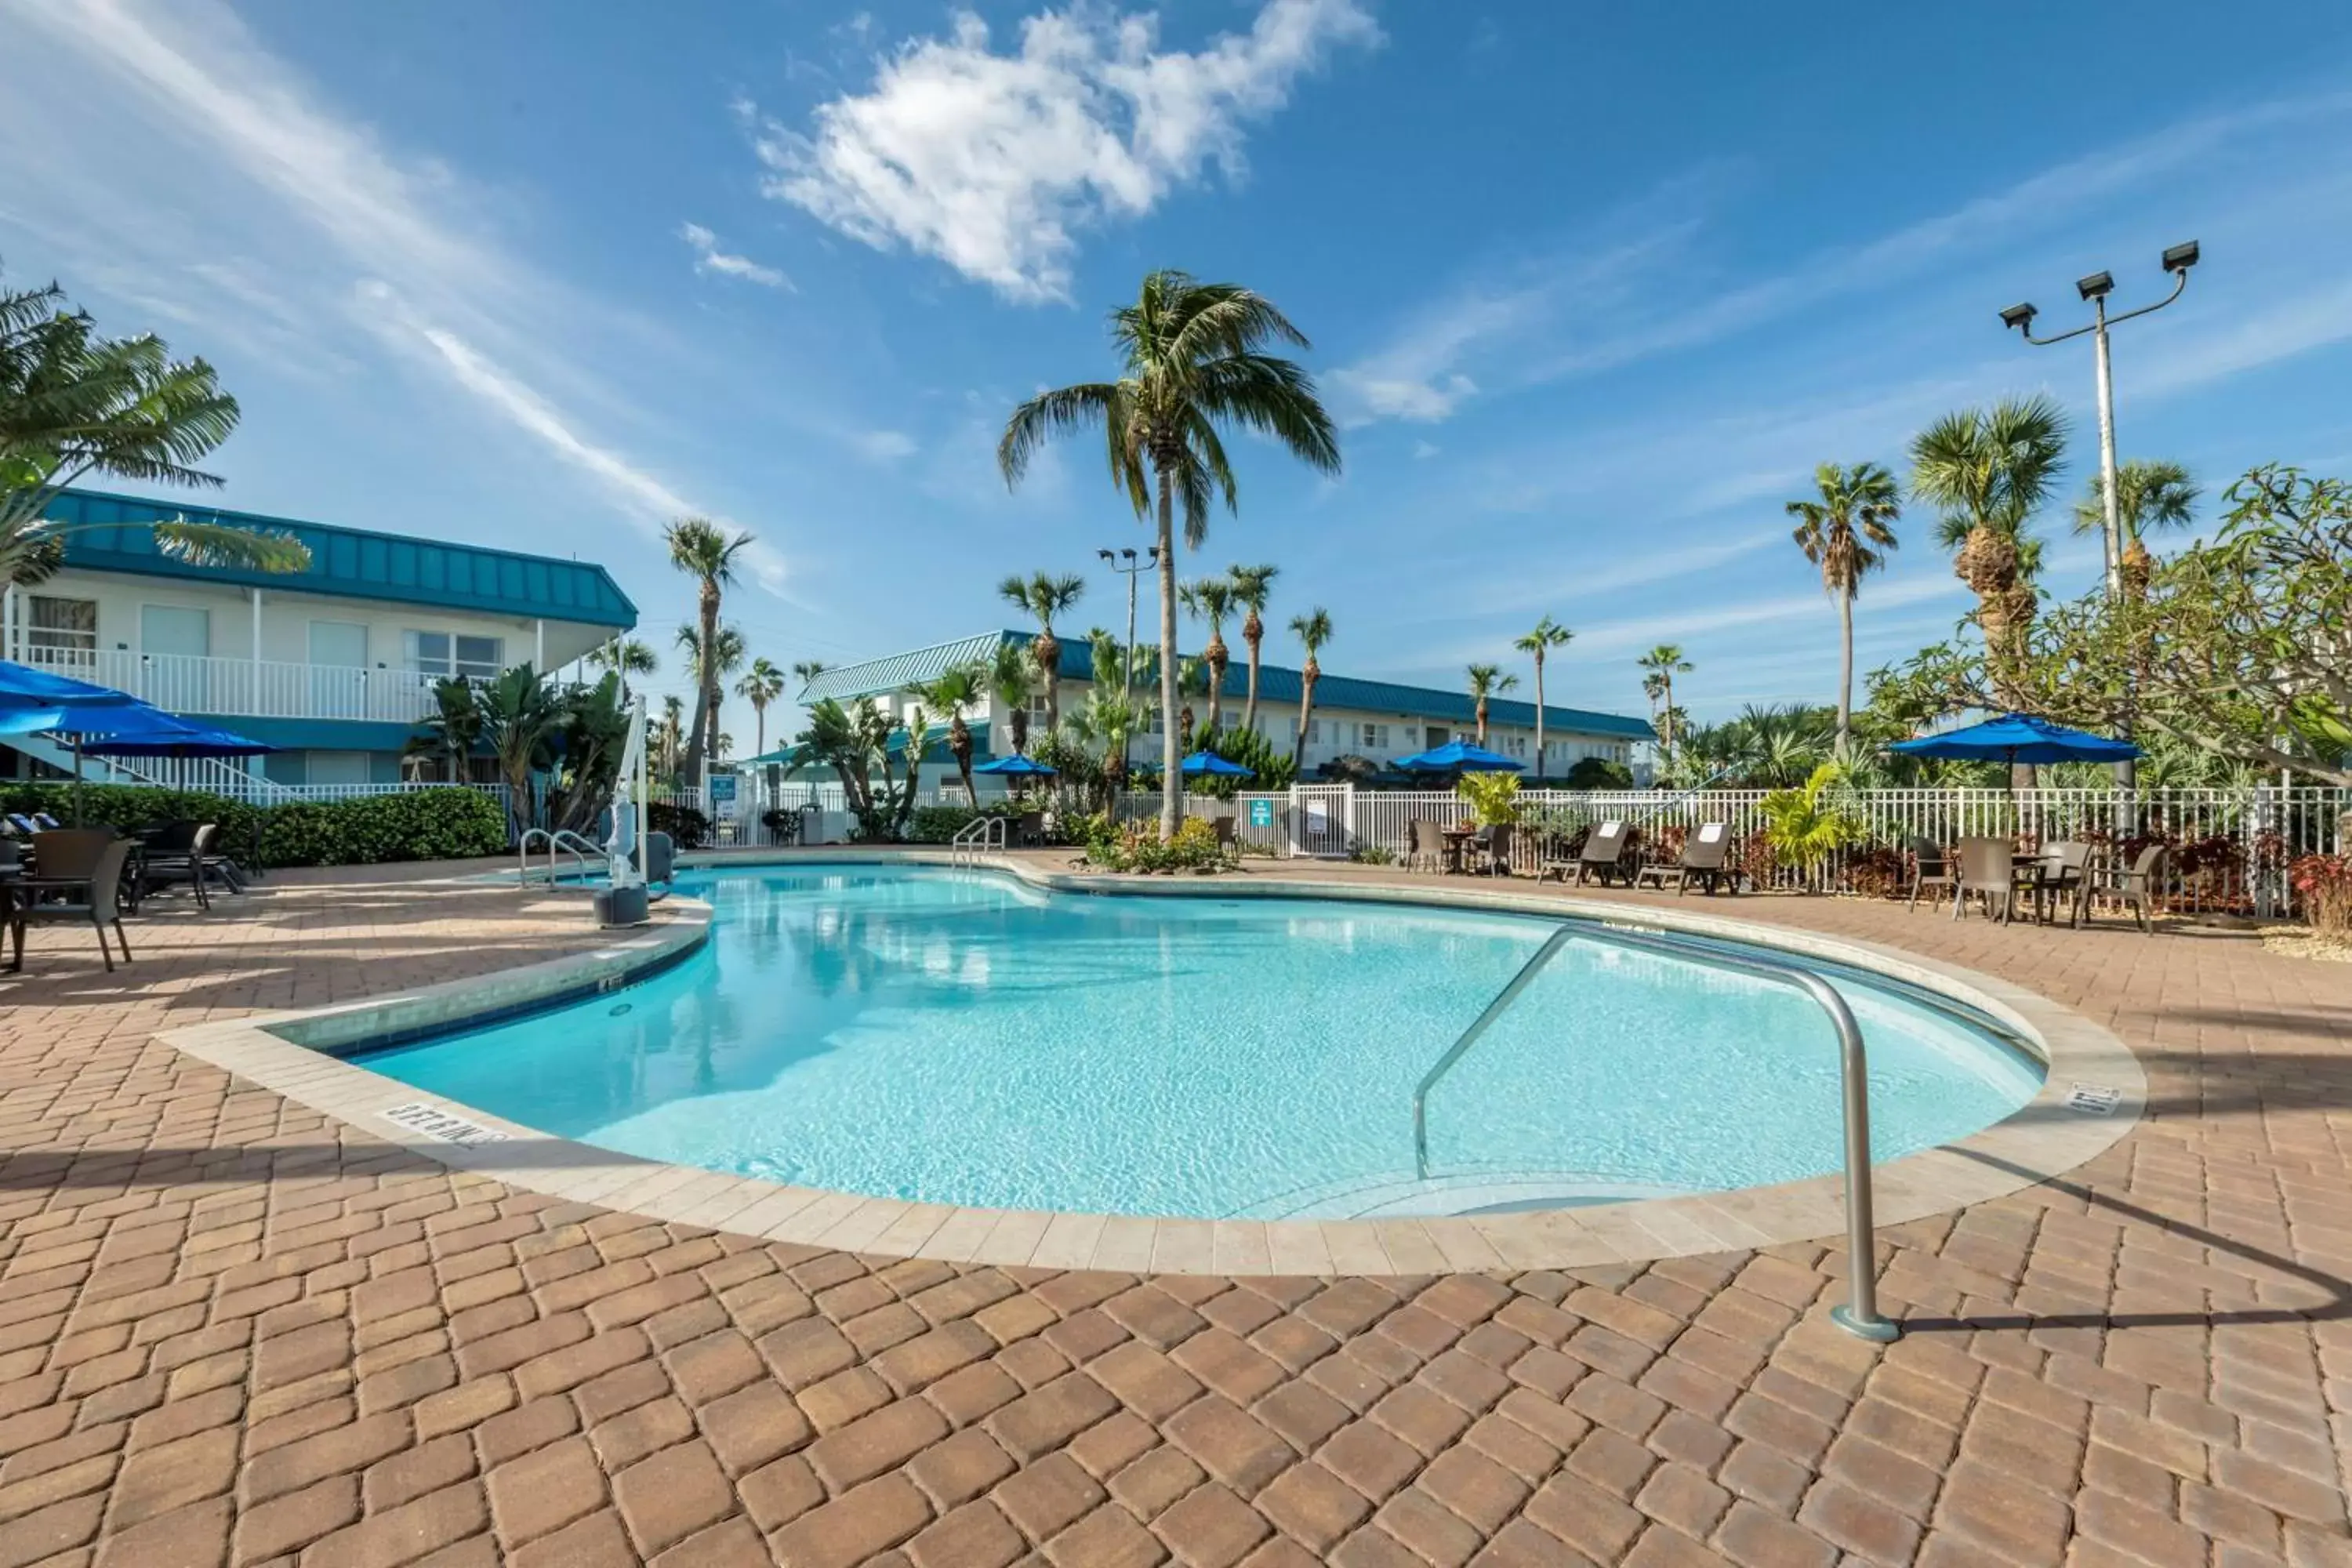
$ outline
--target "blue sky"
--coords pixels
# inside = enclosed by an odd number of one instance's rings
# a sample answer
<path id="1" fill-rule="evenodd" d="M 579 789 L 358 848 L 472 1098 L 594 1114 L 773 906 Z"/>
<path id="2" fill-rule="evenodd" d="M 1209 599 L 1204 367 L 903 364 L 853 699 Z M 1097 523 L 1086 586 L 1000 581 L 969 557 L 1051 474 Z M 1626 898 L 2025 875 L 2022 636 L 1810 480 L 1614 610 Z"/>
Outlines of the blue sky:
<path id="1" fill-rule="evenodd" d="M 1699 667 L 1680 687 L 1703 718 L 1757 702 L 1830 697 L 1835 621 L 1780 512 L 1820 459 L 1895 464 L 1909 432 L 1948 406 L 2046 389 L 2079 417 L 2072 486 L 2096 464 L 2088 344 L 2030 351 L 1998 326 L 1998 308 L 2026 298 L 2071 324 L 2076 276 L 2113 268 L 2122 306 L 2156 297 L 2161 247 L 2194 237 L 2207 257 L 2181 304 L 2116 335 L 2121 451 L 2185 460 L 2213 488 L 2263 459 L 2352 470 L 2352 9 L 2242 0 L 2224 28 L 2190 5 L 1444 5 L 1400 0 L 1192 0 L 1142 9 L 721 0 L 661 8 L 576 0 L 405 0 L 399 6 L 259 0 L 16 0 L 0 118 L 0 257 L 12 281 L 58 277 L 112 330 L 152 329 L 218 363 L 247 418 L 216 461 L 231 505 L 600 560 L 614 568 L 663 651 L 691 597 L 658 555 L 661 521 L 697 510 L 754 531 L 761 547 L 730 614 L 770 658 L 844 660 L 1012 623 L 988 586 L 1008 570 L 1090 568 L 1097 546 L 1141 541 L 1087 446 L 1055 456 L 1008 495 L 992 460 L 1005 412 L 1030 391 L 1108 372 L 1101 315 L 1154 265 L 1246 282 L 1275 298 L 1315 340 L 1308 360 L 1344 421 L 1345 476 L 1326 482 L 1249 442 L 1239 518 L 1218 517 L 1199 567 L 1280 563 L 1278 626 L 1310 604 L 1332 612 L 1334 671 L 1450 685 L 1547 611 L 1580 633 L 1551 670 L 1553 700 L 1639 712 L 1638 652 L 1674 639 Z M 1919 514 L 1858 611 L 1863 669 L 1945 634 L 1967 604 Z M 2051 518 L 2054 589 L 2086 585 L 2096 553 Z M 1076 624 L 1124 618 L 1118 584 L 1097 577 Z"/>

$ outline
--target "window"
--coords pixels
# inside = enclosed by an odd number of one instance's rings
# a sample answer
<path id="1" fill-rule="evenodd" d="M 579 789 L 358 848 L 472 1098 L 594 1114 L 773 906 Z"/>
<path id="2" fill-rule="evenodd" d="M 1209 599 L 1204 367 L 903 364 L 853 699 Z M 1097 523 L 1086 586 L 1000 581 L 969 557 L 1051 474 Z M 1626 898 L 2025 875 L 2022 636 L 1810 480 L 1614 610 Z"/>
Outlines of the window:
<path id="1" fill-rule="evenodd" d="M 404 666 L 412 671 L 440 677 L 455 676 L 485 680 L 496 678 L 504 667 L 502 638 L 434 631 L 407 630 L 403 633 Z"/>
<path id="2" fill-rule="evenodd" d="M 1367 752 L 1386 749 L 1388 742 L 1388 725 L 1365 722 L 1360 725 L 1360 738 L 1358 743 Z"/>
<path id="3" fill-rule="evenodd" d="M 97 602 L 32 595 L 28 599 L 29 613 L 26 636 L 26 657 L 31 664 L 94 664 L 98 643 Z"/>

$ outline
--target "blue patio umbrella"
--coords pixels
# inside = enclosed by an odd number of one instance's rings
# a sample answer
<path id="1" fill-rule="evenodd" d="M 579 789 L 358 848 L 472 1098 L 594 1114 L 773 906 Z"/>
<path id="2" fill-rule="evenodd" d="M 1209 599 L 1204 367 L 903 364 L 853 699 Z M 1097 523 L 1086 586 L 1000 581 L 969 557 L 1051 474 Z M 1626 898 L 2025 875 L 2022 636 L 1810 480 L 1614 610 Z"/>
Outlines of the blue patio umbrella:
<path id="1" fill-rule="evenodd" d="M 1203 749 L 1184 757 L 1180 763 L 1180 772 L 1188 776 L 1244 777 L 1252 775 L 1253 770 Z"/>
<path id="2" fill-rule="evenodd" d="M 131 756 L 185 759 L 253 756 L 274 752 L 282 748 L 152 710 L 131 721 L 134 710 L 126 710 L 121 714 L 94 714 L 77 721 L 108 726 L 104 733 L 89 732 L 81 738 L 80 751 L 91 756 Z"/>
<path id="3" fill-rule="evenodd" d="M 0 660 L 0 733 L 26 733 L 63 727 L 69 714 L 97 709 L 138 705 L 136 700 L 118 690 L 67 678 L 36 667 Z"/>
<path id="4" fill-rule="evenodd" d="M 2138 758 L 2144 752 L 2131 742 L 2082 731 L 2021 713 L 2009 713 L 1957 730 L 1895 743 L 1888 750 L 1915 756 L 2032 764 L 2069 762 L 2112 763 Z"/>
<path id="5" fill-rule="evenodd" d="M 1056 776 L 1056 769 L 1022 754 L 992 759 L 973 768 L 974 773 L 983 773 L 1019 778 Z"/>
<path id="6" fill-rule="evenodd" d="M 1456 740 L 1439 747 L 1398 761 L 1394 765 L 1399 769 L 1414 772 L 1523 772 L 1525 764 L 1471 743 Z"/>

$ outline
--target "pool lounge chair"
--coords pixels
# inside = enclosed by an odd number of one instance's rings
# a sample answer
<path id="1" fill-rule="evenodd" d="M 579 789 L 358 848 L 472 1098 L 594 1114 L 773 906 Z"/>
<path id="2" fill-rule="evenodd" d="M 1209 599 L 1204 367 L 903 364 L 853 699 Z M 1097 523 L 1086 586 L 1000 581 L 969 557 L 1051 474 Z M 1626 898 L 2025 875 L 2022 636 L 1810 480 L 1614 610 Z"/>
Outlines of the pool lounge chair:
<path id="1" fill-rule="evenodd" d="M 1591 875 L 1599 874 L 1604 888 L 1622 876 L 1630 887 L 1633 877 L 1628 864 L 1628 856 L 1639 841 L 1638 830 L 1621 821 L 1604 821 L 1591 828 L 1574 863 L 1576 869 L 1576 885 L 1584 886 Z"/>
<path id="2" fill-rule="evenodd" d="M 21 971 L 27 924 L 88 921 L 97 933 L 106 971 L 111 973 L 115 963 L 105 932 L 111 925 L 126 964 L 132 958 L 121 921 L 120 895 L 124 868 L 135 843 L 103 830 L 55 830 L 40 834 L 34 843 L 37 876 L 12 880 L 6 921 L 14 949 L 10 971 Z"/>
<path id="3" fill-rule="evenodd" d="M 1732 839 L 1727 823 L 1702 823 L 1685 840 L 1675 862 L 1659 862 L 1641 867 L 1634 876 L 1634 886 L 1654 881 L 1663 891 L 1668 879 L 1673 877 L 1677 896 L 1685 892 L 1693 877 L 1703 879 L 1706 891 L 1712 897 L 1719 881 L 1727 881 L 1734 896 L 1738 890 L 1738 872 L 1727 865 Z"/>

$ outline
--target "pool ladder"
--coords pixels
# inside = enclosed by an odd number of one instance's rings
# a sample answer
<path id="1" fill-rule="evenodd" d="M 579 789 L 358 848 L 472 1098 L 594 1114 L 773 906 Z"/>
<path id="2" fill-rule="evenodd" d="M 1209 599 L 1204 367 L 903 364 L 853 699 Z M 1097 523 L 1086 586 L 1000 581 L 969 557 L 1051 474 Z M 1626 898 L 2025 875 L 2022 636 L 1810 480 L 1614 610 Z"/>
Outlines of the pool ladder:
<path id="1" fill-rule="evenodd" d="M 1433 1088 L 1518 998 L 1546 965 L 1573 940 L 1582 939 L 1704 962 L 1802 992 L 1821 1006 L 1835 1026 L 1841 1048 L 1843 1125 L 1844 1201 L 1848 1217 L 1850 1302 L 1831 1309 L 1832 1321 L 1859 1337 L 1884 1343 L 1897 1338 L 1900 1330 L 1877 1313 L 1866 1056 L 1860 1027 L 1845 1000 L 1822 975 L 1796 965 L 1727 952 L 1653 931 L 1611 927 L 1605 937 L 1565 924 L 1554 931 L 1423 1078 L 1413 1095 L 1412 1112 L 1417 1175 L 1429 1179 L 1425 1100 Z"/>
<path id="2" fill-rule="evenodd" d="M 603 847 L 571 830 L 548 830 L 531 827 L 523 834 L 520 846 L 519 882 L 526 884 L 530 880 L 530 851 L 535 842 L 544 842 L 547 847 L 547 868 L 549 884 L 551 888 L 559 882 L 556 858 L 559 851 L 572 856 L 583 879 L 587 876 L 592 857 L 602 857 L 605 852 Z"/>
<path id="3" fill-rule="evenodd" d="M 991 849 L 1001 851 L 1006 847 L 1008 819 L 999 815 L 977 817 L 956 833 L 950 841 L 950 847 L 956 864 L 979 864 Z"/>

